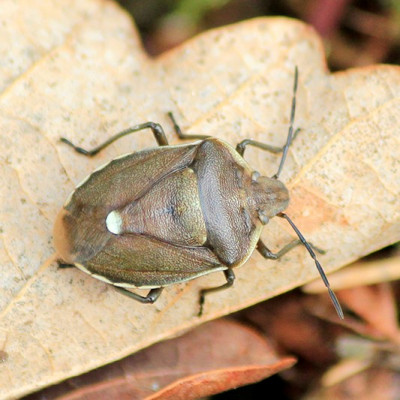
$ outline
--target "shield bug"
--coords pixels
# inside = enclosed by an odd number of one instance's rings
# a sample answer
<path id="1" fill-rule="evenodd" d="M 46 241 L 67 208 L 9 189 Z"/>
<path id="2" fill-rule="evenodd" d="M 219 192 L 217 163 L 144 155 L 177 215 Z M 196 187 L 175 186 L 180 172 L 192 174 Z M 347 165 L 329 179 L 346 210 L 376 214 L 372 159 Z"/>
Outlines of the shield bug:
<path id="1" fill-rule="evenodd" d="M 193 143 L 170 146 L 161 125 L 149 122 L 134 126 L 117 134 L 91 151 L 76 146 L 64 138 L 60 139 L 83 155 L 93 156 L 117 139 L 137 131 L 150 129 L 158 143 L 158 147 L 122 155 L 96 170 L 72 192 L 58 216 L 54 227 L 54 241 L 62 266 L 72 265 L 100 280 L 115 286 L 118 291 L 143 303 L 152 303 L 157 300 L 165 286 L 187 281 L 217 271 L 224 272 L 226 283 L 221 286 L 202 289 L 200 293 L 200 313 L 201 315 L 206 294 L 231 287 L 235 279 L 233 268 L 243 265 L 256 248 L 266 259 L 277 259 L 301 242 L 314 260 L 339 316 L 343 318 L 341 307 L 311 246 L 284 211 L 288 207 L 289 193 L 284 184 L 278 179 L 283 167 L 290 144 L 298 132 L 293 130 L 298 74 L 296 67 L 289 129 L 286 142 L 282 149 L 249 139 L 243 140 L 234 148 L 224 141 L 208 136 L 183 134 L 171 113 L 169 114 L 177 134 L 181 139 L 201 139 Z M 286 219 L 299 238 L 276 253 L 271 252 L 260 238 L 262 227 L 275 216 Z M 262 176 L 251 168 L 243 157 L 248 145 L 267 151 L 282 154 L 277 173 L 271 178 Z M 148 296 L 142 296 L 129 289 L 149 288 Z"/>

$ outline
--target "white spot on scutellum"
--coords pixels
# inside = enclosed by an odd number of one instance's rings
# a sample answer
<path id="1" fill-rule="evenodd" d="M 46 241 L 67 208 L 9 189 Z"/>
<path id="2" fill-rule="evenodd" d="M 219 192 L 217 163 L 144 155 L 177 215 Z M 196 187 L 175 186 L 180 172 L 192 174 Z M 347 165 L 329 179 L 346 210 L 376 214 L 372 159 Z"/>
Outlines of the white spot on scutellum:
<path id="1" fill-rule="evenodd" d="M 114 234 L 120 234 L 122 231 L 122 227 L 123 223 L 122 218 L 119 212 L 114 210 L 109 213 L 106 219 L 106 226 L 109 232 L 113 233 Z"/>

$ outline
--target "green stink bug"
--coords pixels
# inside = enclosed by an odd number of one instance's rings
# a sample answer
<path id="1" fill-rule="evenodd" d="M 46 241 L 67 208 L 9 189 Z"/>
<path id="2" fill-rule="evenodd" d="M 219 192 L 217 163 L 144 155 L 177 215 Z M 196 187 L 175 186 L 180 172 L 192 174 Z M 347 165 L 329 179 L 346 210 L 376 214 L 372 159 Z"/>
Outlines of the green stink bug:
<path id="1" fill-rule="evenodd" d="M 293 131 L 298 73 L 296 68 L 289 130 L 285 146 L 279 148 L 249 139 L 244 140 L 234 147 L 216 138 L 199 135 L 184 135 L 170 112 L 169 114 L 177 134 L 182 139 L 202 139 L 190 144 L 170 146 L 161 125 L 151 122 L 137 125 L 119 133 L 91 151 L 84 150 L 63 138 L 62 141 L 86 156 L 93 156 L 116 140 L 133 132 L 148 129 L 152 131 L 159 146 L 119 157 L 95 171 L 74 190 L 57 217 L 54 232 L 55 244 L 61 263 L 74 266 L 98 279 L 113 285 L 121 292 L 143 303 L 152 303 L 157 300 L 165 286 L 187 281 L 213 272 L 222 271 L 227 281 L 223 286 L 201 289 L 199 314 L 202 313 L 205 295 L 231 286 L 235 279 L 233 268 L 244 265 L 255 248 L 267 259 L 277 259 L 295 246 L 302 243 L 311 255 L 326 286 L 339 316 L 343 319 L 343 313 L 311 246 L 284 211 L 289 204 L 289 193 L 284 184 L 278 179 L 283 167 L 289 146 L 298 132 Z M 286 219 L 300 238 L 289 244 L 276 254 L 271 252 L 260 238 L 263 225 L 276 216 Z M 247 145 L 282 155 L 277 173 L 271 178 L 262 176 L 251 168 L 243 157 Z M 148 296 L 141 296 L 129 290 L 136 288 L 150 288 Z"/>

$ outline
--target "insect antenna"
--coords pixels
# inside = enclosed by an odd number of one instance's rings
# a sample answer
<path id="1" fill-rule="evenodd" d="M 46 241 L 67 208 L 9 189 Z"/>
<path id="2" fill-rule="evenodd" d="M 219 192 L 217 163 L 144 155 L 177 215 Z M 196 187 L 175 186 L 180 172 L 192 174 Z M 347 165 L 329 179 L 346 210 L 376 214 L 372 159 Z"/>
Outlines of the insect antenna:
<path id="1" fill-rule="evenodd" d="M 283 148 L 281 160 L 279 166 L 277 173 L 272 178 L 278 179 L 281 172 L 286 159 L 287 153 L 293 139 L 293 136 L 299 131 L 293 132 L 293 128 L 295 115 L 296 103 L 296 98 L 298 83 L 298 68 L 296 65 L 295 70 L 295 77 L 294 82 L 292 102 L 289 129 L 287 137 L 286 143 Z"/>
<path id="2" fill-rule="evenodd" d="M 337 298 L 330 286 L 330 284 L 323 269 L 316 256 L 311 246 L 307 241 L 299 230 L 290 218 L 284 213 L 279 213 L 278 216 L 287 220 L 291 226 L 298 236 L 300 240 L 306 248 L 311 256 L 315 262 L 316 266 L 323 281 L 325 285 L 328 290 L 330 297 L 338 315 L 342 319 L 344 319 L 343 311 Z"/>
<path id="3" fill-rule="evenodd" d="M 311 246 L 307 241 L 299 230 L 290 218 L 284 213 L 279 213 L 278 216 L 283 218 L 287 220 L 313 259 L 315 263 L 319 273 L 325 285 L 328 290 L 330 297 L 338 315 L 342 319 L 344 319 L 343 311 L 337 298 L 331 287 L 326 275 L 313 250 Z M 283 148 L 282 155 L 279 167 L 277 172 L 272 178 L 278 179 L 281 172 L 286 159 L 287 153 L 293 139 L 297 132 L 293 133 L 293 128 L 295 115 L 296 103 L 296 97 L 298 85 L 298 69 L 296 65 L 295 70 L 295 75 L 292 100 L 289 129 L 285 146 Z"/>

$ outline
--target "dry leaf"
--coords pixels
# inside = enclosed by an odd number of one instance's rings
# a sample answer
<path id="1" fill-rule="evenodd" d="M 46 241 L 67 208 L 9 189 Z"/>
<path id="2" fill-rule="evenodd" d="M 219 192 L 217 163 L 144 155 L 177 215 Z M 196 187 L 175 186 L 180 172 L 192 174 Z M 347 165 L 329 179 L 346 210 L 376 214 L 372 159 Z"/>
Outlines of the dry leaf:
<path id="1" fill-rule="evenodd" d="M 27 397 L 26 400 L 55 399 L 64 400 L 139 399 L 181 399 L 188 400 L 217 393 L 243 385 L 256 382 L 293 365 L 295 360 L 289 357 L 281 358 L 276 355 L 272 347 L 265 338 L 254 331 L 236 322 L 225 320 L 217 320 L 204 325 L 178 338 L 157 344 L 123 360 L 47 389 Z"/>
<path id="2" fill-rule="evenodd" d="M 305 360 L 310 364 L 317 366 L 320 370 L 323 365 L 328 365 L 336 360 L 336 355 L 334 352 L 334 343 L 337 331 L 336 326 L 328 330 L 325 324 L 321 324 L 320 319 L 314 317 L 307 312 L 307 303 L 304 298 L 304 296 L 299 298 L 295 293 L 291 293 L 260 304 L 243 311 L 244 319 L 250 321 L 250 325 L 255 326 L 265 334 L 269 338 L 279 345 L 282 352 L 298 356 L 300 360 Z"/>
<path id="3" fill-rule="evenodd" d="M 388 284 L 381 284 L 371 287 L 367 286 L 343 290 L 340 293 L 340 298 L 347 307 L 359 315 L 372 328 L 381 333 L 383 337 L 397 345 L 400 344 L 400 332 L 398 324 L 398 309 L 392 289 Z"/>
<path id="4" fill-rule="evenodd" d="M 199 323 L 247 306 L 306 282 L 317 275 L 313 262 L 303 248 L 296 248 L 278 262 L 264 260 L 258 253 L 237 273 L 235 288 L 207 297 L 204 318 L 196 317 L 199 288 L 223 283 L 222 274 L 211 275 L 189 283 L 168 288 L 155 306 L 144 306 L 120 295 L 105 285 L 74 269 L 58 271 L 54 259 L 51 233 L 55 215 L 74 186 L 96 167 L 130 149 L 141 149 L 155 144 L 150 132 L 142 132 L 120 141 L 93 159 L 86 159 L 59 142 L 60 136 L 66 136 L 77 144 L 90 148 L 130 125 L 150 120 L 161 122 L 172 144 L 177 142 L 165 112 L 172 111 L 185 131 L 215 135 L 234 144 L 249 137 L 275 145 L 283 145 L 287 132 L 294 66 L 298 64 L 300 75 L 296 124 L 303 129 L 292 148 L 281 178 L 291 190 L 292 201 L 288 211 L 308 239 L 327 251 L 320 259 L 327 270 L 334 270 L 374 250 L 399 240 L 400 148 L 398 139 L 400 107 L 400 71 L 398 67 L 380 66 L 348 71 L 330 75 L 327 71 L 319 38 L 304 24 L 284 18 L 258 19 L 208 32 L 155 60 L 145 56 L 129 17 L 112 2 L 97 0 L 78 1 L 48 0 L 3 0 L 0 4 L 0 89 L 0 171 L 1 186 L 0 217 L 2 279 L 0 289 L 0 343 L 7 341 L 3 351 L 8 355 L 0 367 L 0 398 L 15 397 L 120 358 Z M 274 251 L 294 239 L 294 233 L 284 221 L 272 220 L 264 231 L 263 238 Z M 276 173 L 279 158 L 250 148 L 245 157 L 264 175 Z"/>
<path id="5" fill-rule="evenodd" d="M 329 400 L 333 399 L 338 400 L 352 400 L 356 399 L 371 400 L 397 400 L 400 396 L 399 374 L 393 371 L 375 368 L 377 369 L 369 369 L 346 380 L 345 381 L 331 387 L 319 389 L 313 393 L 303 397 L 303 400 Z"/>
<path id="6" fill-rule="evenodd" d="M 352 311 L 357 316 L 347 315 L 344 320 L 340 320 L 327 299 L 321 295 L 317 296 L 312 296 L 307 299 L 307 310 L 313 315 L 317 316 L 322 319 L 343 327 L 356 333 L 361 336 L 365 336 L 376 341 L 389 341 L 396 345 L 399 343 L 399 328 L 397 319 L 398 309 L 392 287 L 388 284 L 381 284 L 372 286 L 358 286 L 351 289 L 345 289 L 337 291 L 338 298 L 344 308 Z M 343 275 L 344 280 L 355 275 L 352 273 Z M 335 282 L 339 283 L 339 279 Z"/>
<path id="7" fill-rule="evenodd" d="M 366 370 L 371 367 L 371 360 L 362 359 L 354 358 L 348 358 L 343 360 L 342 360 L 332 367 L 325 373 L 321 379 L 322 386 L 333 386 L 339 384 L 345 380 L 362 372 Z"/>

